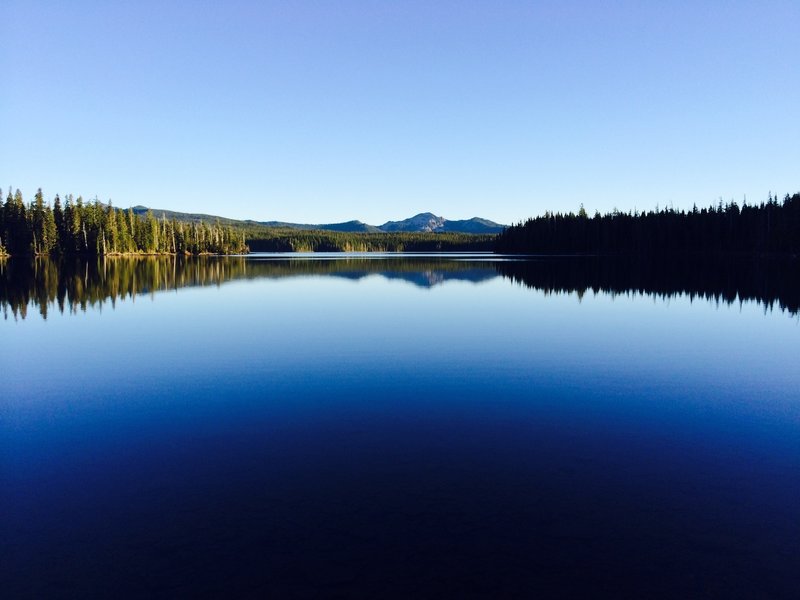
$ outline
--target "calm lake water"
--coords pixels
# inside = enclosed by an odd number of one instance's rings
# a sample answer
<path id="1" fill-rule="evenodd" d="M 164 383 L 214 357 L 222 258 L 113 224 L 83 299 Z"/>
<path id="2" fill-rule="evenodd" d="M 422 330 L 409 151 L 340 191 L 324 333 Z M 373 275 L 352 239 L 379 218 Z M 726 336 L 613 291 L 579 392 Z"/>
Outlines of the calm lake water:
<path id="1" fill-rule="evenodd" d="M 534 595 L 600 597 L 796 597 L 800 590 L 800 271 L 796 264 L 649 264 L 581 259 L 507 260 L 490 256 L 319 256 L 256 255 L 242 258 L 0 262 L 0 350 L 3 368 L 0 401 L 0 588 L 4 597 L 182 596 L 259 597 L 517 597 Z"/>

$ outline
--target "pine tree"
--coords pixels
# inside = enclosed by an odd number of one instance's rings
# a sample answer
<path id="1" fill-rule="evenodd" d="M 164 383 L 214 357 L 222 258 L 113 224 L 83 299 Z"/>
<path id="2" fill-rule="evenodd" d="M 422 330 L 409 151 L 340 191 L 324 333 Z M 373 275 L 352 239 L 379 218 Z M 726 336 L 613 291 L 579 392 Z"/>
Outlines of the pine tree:
<path id="1" fill-rule="evenodd" d="M 49 255 L 56 251 L 58 240 L 57 226 L 53 209 L 49 206 L 45 206 L 42 236 L 42 254 Z"/>
<path id="2" fill-rule="evenodd" d="M 76 201 L 71 222 L 67 223 L 70 230 L 72 239 L 74 244 L 73 251 L 79 253 L 88 253 L 88 238 L 84 221 L 85 217 L 85 208 L 82 197 L 80 195 Z"/>
<path id="3" fill-rule="evenodd" d="M 127 226 L 130 238 L 129 243 L 131 245 L 131 249 L 141 251 L 141 244 L 139 244 L 137 240 L 138 230 L 141 229 L 138 225 L 140 220 L 136 216 L 132 208 L 128 208 L 126 215 Z"/>
<path id="4" fill-rule="evenodd" d="M 117 253 L 120 245 L 120 239 L 116 212 L 113 207 L 111 202 L 109 200 L 105 215 L 105 224 L 107 251 L 110 252 Z"/>
<path id="5" fill-rule="evenodd" d="M 27 212 L 24 203 L 21 191 L 17 188 L 12 199 L 9 193 L 9 201 L 6 206 L 7 241 L 7 249 L 13 255 L 26 254 L 30 252 L 30 242 L 31 238 L 27 220 Z"/>
<path id="6" fill-rule="evenodd" d="M 7 236 L 6 206 L 10 206 L 10 204 L 13 199 L 10 187 L 6 204 L 0 204 L 0 254 L 7 255 L 7 247 L 6 245 L 8 241 Z"/>
<path id="7" fill-rule="evenodd" d="M 159 228 L 158 223 L 151 210 L 148 210 L 145 217 L 145 245 L 143 249 L 145 253 L 157 253 L 159 246 Z"/>
<path id="8" fill-rule="evenodd" d="M 63 252 L 63 243 L 66 238 L 65 223 L 65 213 L 62 207 L 59 195 L 57 194 L 54 201 L 53 210 L 53 217 L 55 221 L 56 231 L 56 244 L 55 251 L 60 253 Z"/>
<path id="9" fill-rule="evenodd" d="M 47 250 L 47 246 L 45 220 L 45 206 L 42 191 L 40 187 L 36 192 L 29 216 L 31 224 L 33 238 L 32 250 L 34 255 L 46 254 Z"/>

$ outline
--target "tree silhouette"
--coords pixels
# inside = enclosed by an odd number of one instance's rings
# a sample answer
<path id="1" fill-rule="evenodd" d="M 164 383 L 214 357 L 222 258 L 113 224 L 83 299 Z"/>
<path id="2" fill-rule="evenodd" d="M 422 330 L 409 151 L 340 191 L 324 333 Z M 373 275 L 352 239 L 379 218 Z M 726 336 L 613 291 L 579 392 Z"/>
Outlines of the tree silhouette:
<path id="1" fill-rule="evenodd" d="M 615 210 L 610 213 L 588 217 L 582 206 L 578 214 L 549 213 L 511 226 L 498 236 L 494 247 L 496 252 L 514 254 L 590 254 L 613 255 L 736 254 L 785 254 L 797 255 L 800 251 L 800 194 L 788 195 L 780 202 L 770 193 L 768 201 L 757 206 L 744 205 L 740 208 L 736 201 L 698 210 L 695 205 L 690 212 L 676 211 L 671 207 L 647 212 L 625 213 Z"/>

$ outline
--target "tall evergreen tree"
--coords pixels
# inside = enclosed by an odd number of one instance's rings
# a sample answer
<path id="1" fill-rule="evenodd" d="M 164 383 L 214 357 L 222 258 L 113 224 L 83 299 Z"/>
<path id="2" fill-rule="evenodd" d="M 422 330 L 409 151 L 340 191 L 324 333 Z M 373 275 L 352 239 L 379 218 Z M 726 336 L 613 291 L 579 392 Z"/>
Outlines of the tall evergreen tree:
<path id="1" fill-rule="evenodd" d="M 117 214 L 113 207 L 111 202 L 109 202 L 105 212 L 105 229 L 106 233 L 105 238 L 107 246 L 104 250 L 105 253 L 111 252 L 116 253 L 119 251 L 120 242 L 119 230 L 117 222 Z"/>
<path id="2" fill-rule="evenodd" d="M 68 226 L 69 226 L 74 245 L 73 251 L 79 253 L 88 253 L 88 236 L 86 231 L 85 216 L 85 207 L 83 201 L 82 196 L 78 196 L 73 213 L 73 217 Z"/>
<path id="3" fill-rule="evenodd" d="M 7 250 L 12 254 L 27 254 L 30 250 L 31 243 L 30 236 L 30 232 L 27 221 L 27 213 L 23 198 L 21 191 L 17 188 L 12 199 L 10 193 L 6 205 L 5 216 L 7 231 L 6 235 L 7 241 Z"/>
<path id="4" fill-rule="evenodd" d="M 53 209 L 53 216 L 55 223 L 55 228 L 56 230 L 55 235 L 57 242 L 55 249 L 58 252 L 63 252 L 63 243 L 66 238 L 65 231 L 65 219 L 64 212 L 59 195 L 57 194 L 54 200 Z"/>
<path id="5" fill-rule="evenodd" d="M 10 187 L 6 204 L 0 204 L 0 254 L 6 255 L 7 251 L 6 245 L 7 241 L 6 206 L 12 200 L 13 200 Z"/>

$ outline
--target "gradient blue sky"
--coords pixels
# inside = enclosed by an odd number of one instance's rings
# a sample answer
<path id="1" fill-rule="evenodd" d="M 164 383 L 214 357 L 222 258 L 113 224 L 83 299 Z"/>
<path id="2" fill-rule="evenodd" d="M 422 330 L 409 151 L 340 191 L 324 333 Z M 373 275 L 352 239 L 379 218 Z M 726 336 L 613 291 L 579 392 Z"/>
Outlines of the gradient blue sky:
<path id="1" fill-rule="evenodd" d="M 67 192 L 125 207 L 135 204 L 243 218 L 321 223 L 358 219 L 378 224 L 428 210 L 452 219 L 482 216 L 507 224 L 549 210 L 642 209 L 672 203 L 677 208 L 713 204 L 720 198 L 761 202 L 770 190 L 782 195 L 800 190 L 800 2 L 299 2 L 45 2 L 5 0 L 1 4 L 0 68 L 4 90 L 0 97 L 0 185 L 21 188 L 29 200 L 40 186 L 48 199 Z"/>

